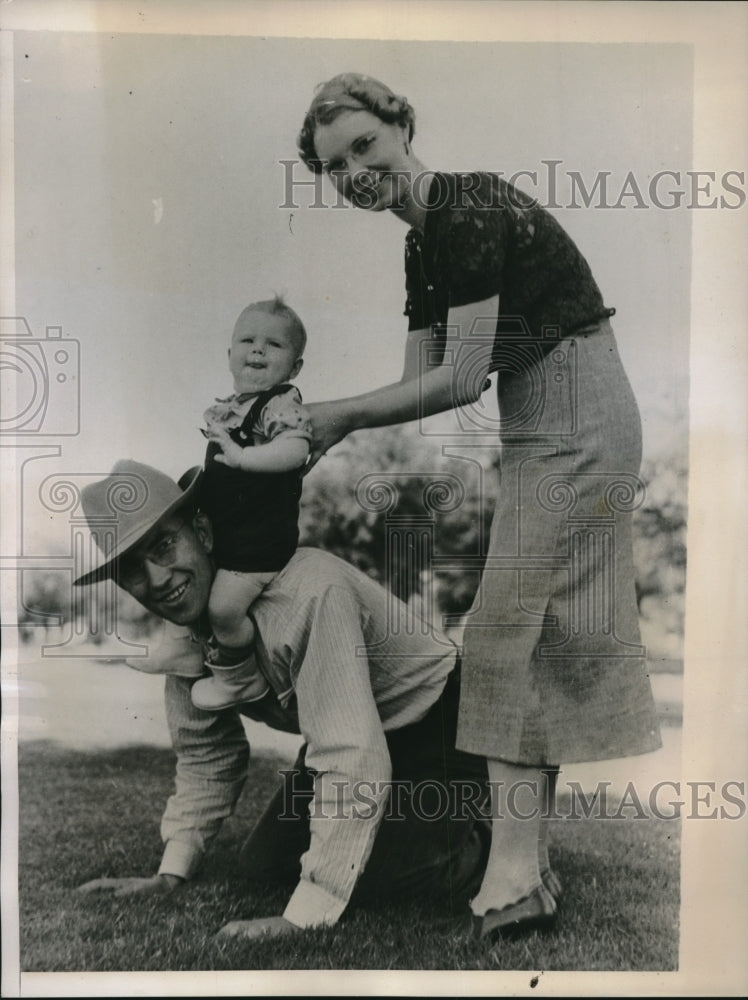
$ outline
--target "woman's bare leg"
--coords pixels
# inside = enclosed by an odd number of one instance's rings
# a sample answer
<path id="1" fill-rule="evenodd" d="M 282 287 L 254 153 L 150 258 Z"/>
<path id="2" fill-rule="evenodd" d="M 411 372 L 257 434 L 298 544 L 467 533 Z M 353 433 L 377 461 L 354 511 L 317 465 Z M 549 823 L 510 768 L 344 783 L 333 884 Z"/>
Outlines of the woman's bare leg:
<path id="1" fill-rule="evenodd" d="M 482 916 L 490 909 L 501 909 L 527 896 L 541 884 L 539 857 L 541 846 L 541 823 L 545 779 L 541 769 L 512 764 L 491 758 L 487 761 L 492 800 L 492 839 L 486 871 L 481 888 L 470 906 L 476 916 Z"/>

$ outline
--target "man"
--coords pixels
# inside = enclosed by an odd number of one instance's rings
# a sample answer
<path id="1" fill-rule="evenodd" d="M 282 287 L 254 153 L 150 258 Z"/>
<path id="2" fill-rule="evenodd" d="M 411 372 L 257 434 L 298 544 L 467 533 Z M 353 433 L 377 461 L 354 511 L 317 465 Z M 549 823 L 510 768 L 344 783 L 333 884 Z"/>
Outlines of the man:
<path id="1" fill-rule="evenodd" d="M 229 923 L 219 933 L 225 936 L 276 936 L 337 921 L 350 901 L 361 903 L 376 896 L 441 897 L 451 903 L 478 887 L 488 849 L 479 807 L 487 791 L 485 760 L 454 749 L 459 674 L 455 647 L 420 621 L 416 635 L 389 630 L 387 609 L 405 610 L 376 583 L 338 558 L 314 549 L 300 549 L 253 605 L 257 663 L 271 688 L 260 700 L 212 713 L 194 707 L 191 686 L 204 672 L 200 643 L 188 644 L 164 669 L 167 718 L 177 759 L 176 793 L 167 802 L 161 829 L 166 848 L 156 877 L 98 880 L 82 885 L 82 891 L 111 891 L 119 895 L 174 890 L 194 874 L 209 843 L 235 806 L 246 777 L 249 752 L 239 713 L 303 736 L 306 745 L 244 847 L 240 871 L 258 881 L 297 880 L 283 916 Z M 196 504 L 199 473 L 184 477 L 179 485 L 156 469 L 129 460 L 116 464 L 109 477 L 84 489 L 83 506 L 90 527 L 95 527 L 119 485 L 131 488 L 141 497 L 120 512 L 116 545 L 96 568 L 75 581 L 77 586 L 112 577 L 147 609 L 179 626 L 189 625 L 196 640 L 208 639 L 206 608 L 213 575 L 211 526 Z"/>

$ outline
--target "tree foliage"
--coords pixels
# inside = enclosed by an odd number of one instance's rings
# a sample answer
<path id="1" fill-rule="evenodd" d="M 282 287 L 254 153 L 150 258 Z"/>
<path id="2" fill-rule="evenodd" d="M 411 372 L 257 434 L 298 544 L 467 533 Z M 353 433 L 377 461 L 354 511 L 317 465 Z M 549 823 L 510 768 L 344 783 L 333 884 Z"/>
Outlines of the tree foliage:
<path id="1" fill-rule="evenodd" d="M 439 438 L 423 436 L 413 424 L 354 434 L 325 457 L 305 479 L 302 503 L 301 542 L 339 555 L 388 587 L 406 602 L 428 587 L 433 589 L 434 605 L 441 614 L 460 615 L 468 609 L 478 584 L 497 488 L 497 452 L 493 449 L 465 449 L 443 446 Z M 645 500 L 634 516 L 634 540 L 638 598 L 645 614 L 669 615 L 668 631 L 682 635 L 686 558 L 686 512 L 687 468 L 684 454 L 646 461 L 641 474 L 646 484 Z M 50 570 L 24 572 L 20 598 L 19 620 L 28 626 L 42 622 L 44 616 L 55 615 L 69 621 L 71 610 L 70 572 Z M 147 632 L 152 620 L 133 599 L 120 595 L 119 618 L 134 634 Z M 419 540 L 427 534 L 436 566 L 433 573 Z"/>

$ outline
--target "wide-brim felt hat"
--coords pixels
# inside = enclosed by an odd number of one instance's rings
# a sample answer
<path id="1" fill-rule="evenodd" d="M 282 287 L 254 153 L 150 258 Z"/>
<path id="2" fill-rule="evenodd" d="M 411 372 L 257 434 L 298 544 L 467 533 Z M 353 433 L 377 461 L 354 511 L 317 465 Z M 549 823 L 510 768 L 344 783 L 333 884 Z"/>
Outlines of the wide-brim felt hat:
<path id="1" fill-rule="evenodd" d="M 167 475 L 148 465 L 129 460 L 117 461 L 108 477 L 84 487 L 81 493 L 81 505 L 94 540 L 101 554 L 101 561 L 97 566 L 74 580 L 74 586 L 80 586 L 98 582 L 115 576 L 116 561 L 139 543 L 160 521 L 191 501 L 196 502 L 195 494 L 201 478 L 201 467 L 195 467 L 183 475 L 177 483 Z"/>

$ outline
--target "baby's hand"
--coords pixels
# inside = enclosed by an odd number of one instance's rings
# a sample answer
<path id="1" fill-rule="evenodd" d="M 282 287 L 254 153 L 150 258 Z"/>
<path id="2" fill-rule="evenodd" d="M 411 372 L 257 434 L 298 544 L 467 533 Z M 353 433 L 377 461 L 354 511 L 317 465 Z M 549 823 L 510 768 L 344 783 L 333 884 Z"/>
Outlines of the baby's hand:
<path id="1" fill-rule="evenodd" d="M 214 424 L 209 424 L 207 428 L 203 433 L 210 441 L 214 442 L 221 448 L 222 454 L 215 454 L 215 461 L 226 465 L 233 468 L 242 468 L 241 458 L 243 450 L 241 446 L 235 443 L 231 438 L 227 430 Z"/>

